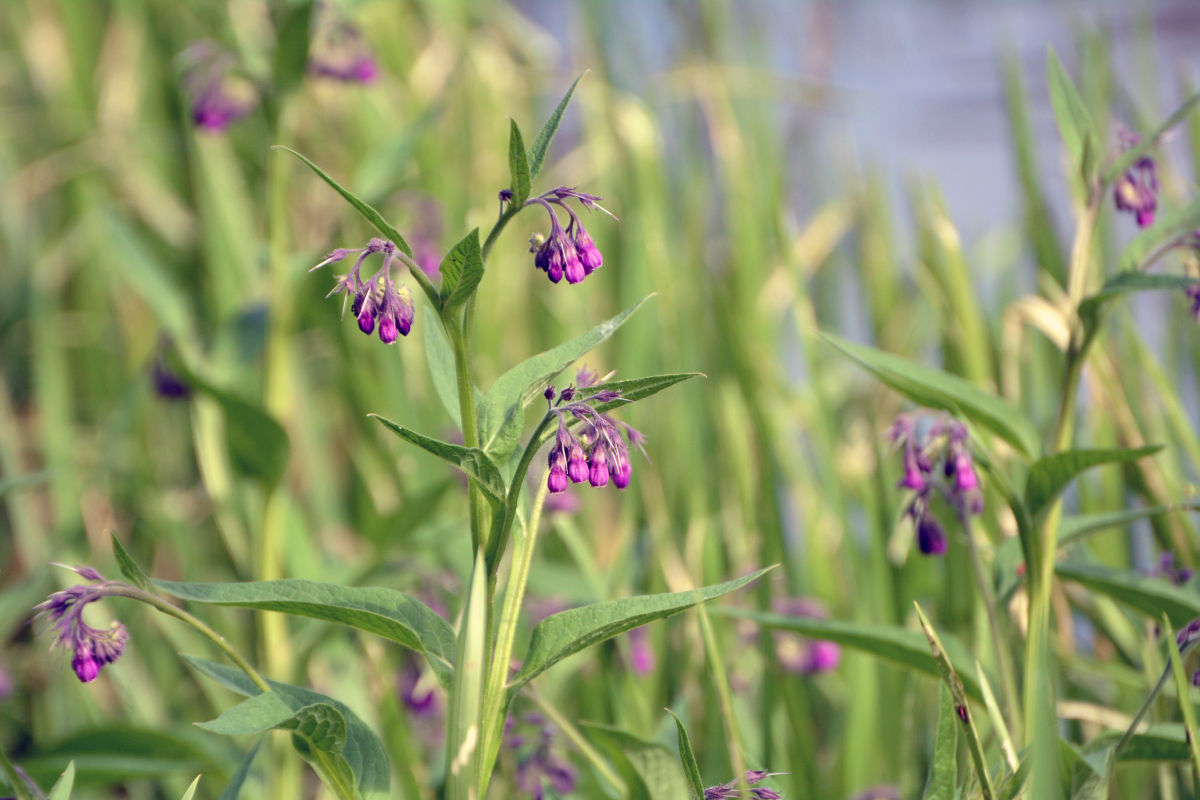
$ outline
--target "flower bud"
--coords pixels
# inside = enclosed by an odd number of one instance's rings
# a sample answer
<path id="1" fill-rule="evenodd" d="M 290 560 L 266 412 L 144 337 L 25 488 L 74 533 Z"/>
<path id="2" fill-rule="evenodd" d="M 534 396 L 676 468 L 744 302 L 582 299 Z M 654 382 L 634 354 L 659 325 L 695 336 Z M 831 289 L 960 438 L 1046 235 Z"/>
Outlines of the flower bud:
<path id="1" fill-rule="evenodd" d="M 575 231 L 574 242 L 580 261 L 585 269 L 585 274 L 589 275 L 603 264 L 603 256 L 588 233 L 580 223 Z"/>
<path id="2" fill-rule="evenodd" d="M 556 444 L 549 452 L 549 473 L 547 481 L 547 487 L 550 493 L 560 493 L 566 491 L 568 484 L 568 478 L 565 466 L 565 458 L 562 448 Z"/>
<path id="3" fill-rule="evenodd" d="M 948 543 L 945 531 L 935 517 L 927 511 L 923 511 L 917 519 L 917 535 L 919 550 L 926 555 L 942 556 L 946 551 Z"/>
<path id="4" fill-rule="evenodd" d="M 567 460 L 567 474 L 571 481 L 577 484 L 589 480 L 589 467 L 582 447 L 576 442 L 569 448 Z"/>
<path id="5" fill-rule="evenodd" d="M 593 447 L 589 461 L 589 482 L 593 487 L 601 488 L 607 485 L 609 477 L 606 448 L 602 441 Z"/>

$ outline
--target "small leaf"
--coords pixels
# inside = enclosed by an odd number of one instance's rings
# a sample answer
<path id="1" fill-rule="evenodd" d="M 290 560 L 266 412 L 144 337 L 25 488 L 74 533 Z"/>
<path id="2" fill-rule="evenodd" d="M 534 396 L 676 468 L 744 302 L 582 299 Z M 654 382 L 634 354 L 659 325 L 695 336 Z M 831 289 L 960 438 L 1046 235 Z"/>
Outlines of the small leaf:
<path id="1" fill-rule="evenodd" d="M 1153 147 L 1157 145 L 1166 132 L 1184 119 L 1200 99 L 1200 94 L 1194 94 L 1185 101 L 1170 117 L 1151 134 L 1142 138 L 1138 144 L 1128 149 L 1118 157 L 1104 174 L 1104 182 L 1109 183 L 1132 166 L 1139 159 Z"/>
<path id="2" fill-rule="evenodd" d="M 357 789 L 366 800 L 382 800 L 387 797 L 390 783 L 390 769 L 382 745 L 377 737 L 365 723 L 346 706 L 326 696 L 310 690 L 268 680 L 272 692 L 293 714 L 313 705 L 328 705 L 342 717 L 345 743 L 341 755 L 354 777 Z M 184 655 L 184 659 L 193 667 L 227 688 L 249 697 L 263 696 L 249 678 L 239 670 L 201 659 Z M 319 718 L 314 715 L 302 721 L 315 724 Z M 313 728 L 314 735 L 321 732 Z"/>
<path id="3" fill-rule="evenodd" d="M 1046 512 L 1058 496 L 1078 474 L 1092 467 L 1105 464 L 1135 461 L 1158 452 L 1163 446 L 1155 445 L 1136 449 L 1079 449 L 1058 453 L 1042 458 L 1033 464 L 1026 484 L 1024 501 L 1030 515 L 1036 519 Z"/>
<path id="4" fill-rule="evenodd" d="M 535 138 L 530 149 L 528 162 L 531 181 L 536 178 L 543 167 L 547 152 L 577 85 L 586 72 L 578 76 L 547 121 Z"/>
<path id="5" fill-rule="evenodd" d="M 449 311 L 465 303 L 482 279 L 484 271 L 479 239 L 479 229 L 475 228 L 449 251 L 441 263 L 440 272 L 442 279 L 441 295 L 443 299 L 443 308 Z"/>
<path id="6" fill-rule="evenodd" d="M 631 787 L 640 783 L 639 789 L 644 791 L 647 800 L 679 800 L 688 794 L 689 782 L 673 752 L 661 744 L 644 740 L 629 733 L 611 726 L 584 722 L 583 726 L 591 738 L 595 739 L 608 750 L 623 777 Z M 628 765 L 621 762 L 622 757 Z"/>
<path id="7" fill-rule="evenodd" d="M 248 775 L 252 764 L 264 740 L 260 739 L 248 753 L 241 763 L 238 769 L 230 781 L 222 791 L 217 800 L 239 800 L 240 791 Z"/>
<path id="8" fill-rule="evenodd" d="M 387 239 L 391 241 L 411 259 L 413 254 L 410 247 L 397 230 L 384 220 L 380 213 L 343 187 L 303 155 L 283 145 L 274 145 L 272 149 L 285 150 L 298 158 L 303 162 L 336 191 L 340 194 L 371 224 Z"/>
<path id="9" fill-rule="evenodd" d="M 1052 47 L 1048 51 L 1047 66 L 1050 97 L 1061 135 L 1076 165 L 1082 170 L 1089 139 L 1095 147 L 1096 138 L 1092 121 L 1085 104 Z"/>
<path id="10" fill-rule="evenodd" d="M 502 505 L 506 499 L 506 488 L 498 468 L 483 450 L 449 443 L 427 437 L 374 414 L 369 414 L 402 438 L 441 458 L 461 470 L 476 481 L 490 501 L 495 505 Z"/>
<path id="11" fill-rule="evenodd" d="M 652 621 L 675 615 L 707 600 L 713 599 L 743 587 L 769 571 L 770 567 L 738 579 L 692 591 L 641 596 L 597 603 L 554 614 L 536 625 L 533 630 L 530 645 L 521 670 L 509 684 L 511 695 L 539 674 L 563 659 L 590 646 Z"/>
<path id="12" fill-rule="evenodd" d="M 138 588 L 154 594 L 154 588 L 149 578 L 128 553 L 118 539 L 113 531 L 109 531 L 112 539 L 114 556 L 123 575 L 127 581 Z"/>
<path id="13" fill-rule="evenodd" d="M 522 137 L 516 122 L 510 119 L 509 161 L 511 180 L 510 189 L 513 195 L 512 202 L 512 208 L 521 208 L 529 197 L 531 189 L 531 172 Z"/>
<path id="14" fill-rule="evenodd" d="M 1160 578 L 1151 578 L 1129 571 L 1118 571 L 1096 565 L 1068 561 L 1058 563 L 1055 568 L 1057 575 L 1061 578 L 1075 581 L 1092 590 L 1106 595 L 1157 620 L 1163 613 L 1167 614 L 1172 624 L 1179 627 L 1200 616 L 1200 595 L 1194 591 L 1177 587 Z"/>
<path id="15" fill-rule="evenodd" d="M 429 367 L 435 390 L 445 409 L 461 432 L 461 413 L 458 396 L 456 371 L 453 352 L 440 321 L 428 307 L 423 305 L 424 312 L 422 329 L 427 363 Z"/>
<path id="16" fill-rule="evenodd" d="M 587 333 L 522 362 L 506 372 L 485 392 L 477 407 L 480 447 L 499 464 L 505 462 L 518 442 L 525 423 L 524 411 L 528 404 L 541 395 L 546 385 L 565 369 L 597 345 L 606 340 L 619 328 L 649 299 L 650 295 Z"/>
<path id="17" fill-rule="evenodd" d="M 792 631 L 813 639 L 829 641 L 864 652 L 903 668 L 922 674 L 937 681 L 940 675 L 936 660 L 931 654 L 926 638 L 919 633 L 897 627 L 844 621 L 780 615 L 735 608 L 714 608 L 709 612 L 716 616 L 724 616 L 751 620 L 768 629 Z M 946 640 L 949 657 L 960 675 L 967 694 L 978 700 L 983 701 L 982 691 L 971 673 L 972 658 L 960 642 L 948 636 Z"/>
<path id="18" fill-rule="evenodd" d="M 941 685 L 939 691 L 940 702 L 933 763 L 929 783 L 924 796 L 924 800 L 954 800 L 957 774 L 957 730 L 959 722 L 950 692 L 946 685 Z"/>
<path id="19" fill-rule="evenodd" d="M 456 642 L 454 631 L 447 621 L 416 599 L 391 589 L 376 587 L 352 587 L 294 579 L 240 583 L 181 583 L 162 581 L 152 582 L 162 591 L 185 600 L 211 605 L 229 606 L 284 613 L 348 625 L 396 642 L 426 655 L 444 686 L 448 685 Z"/>
<path id="20" fill-rule="evenodd" d="M 681 720 L 672 710 L 666 709 L 674 719 L 677 727 L 677 732 L 679 755 L 682 766 L 693 796 L 697 800 L 704 800 L 704 788 L 698 765 L 686 730 Z"/>
<path id="21" fill-rule="evenodd" d="M 183 796 L 181 800 L 191 800 L 194 796 L 200 780 L 201 776 L 197 775 Z"/>
<path id="22" fill-rule="evenodd" d="M 310 1 L 285 7 L 276 38 L 276 46 L 274 64 L 274 88 L 280 95 L 298 86 L 306 72 L 309 51 L 311 14 L 314 4 Z"/>
<path id="23" fill-rule="evenodd" d="M 962 378 L 917 364 L 904 358 L 824 332 L 821 336 L 835 348 L 873 373 L 886 384 L 921 405 L 968 417 L 1007 441 L 1019 451 L 1032 458 L 1040 452 L 1040 439 L 1037 429 L 1025 415 L 1003 399 L 988 393 Z"/>
<path id="24" fill-rule="evenodd" d="M 71 761 L 67 766 L 59 779 L 54 785 L 48 795 L 46 800 L 69 800 L 73 790 L 75 778 L 75 762 Z"/>
<path id="25" fill-rule="evenodd" d="M 1094 329 L 1099 319 L 1099 312 L 1108 301 L 1126 294 L 1147 291 L 1173 291 L 1185 289 L 1196 284 L 1197 280 L 1191 277 L 1136 271 L 1119 272 L 1108 280 L 1098 292 L 1085 298 L 1079 307 L 1078 314 L 1087 332 Z"/>

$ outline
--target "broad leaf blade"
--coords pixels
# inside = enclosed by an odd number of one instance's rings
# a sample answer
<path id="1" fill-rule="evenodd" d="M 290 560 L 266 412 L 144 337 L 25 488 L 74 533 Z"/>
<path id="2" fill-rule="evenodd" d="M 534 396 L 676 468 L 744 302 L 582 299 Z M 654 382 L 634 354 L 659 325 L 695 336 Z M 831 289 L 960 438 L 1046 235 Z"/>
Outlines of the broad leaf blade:
<path id="1" fill-rule="evenodd" d="M 529 648 L 521 670 L 511 681 L 509 690 L 512 694 L 542 672 L 564 658 L 597 643 L 652 621 L 675 615 L 700 603 L 723 595 L 745 586 L 767 572 L 769 567 L 747 576 L 720 584 L 691 591 L 650 595 L 607 601 L 573 609 L 550 616 L 534 627 Z"/>
<path id="2" fill-rule="evenodd" d="M 689 782 L 674 754 L 666 747 L 656 742 L 647 741 L 614 727 L 593 723 L 582 723 L 590 737 L 595 739 L 615 756 L 619 754 L 626 759 L 644 788 L 648 800 L 678 800 L 687 796 L 689 789 Z"/>
<path id="3" fill-rule="evenodd" d="M 390 783 L 390 771 L 386 755 L 378 738 L 368 726 L 344 704 L 311 690 L 267 680 L 275 694 L 294 712 L 315 704 L 329 705 L 340 714 L 345 724 L 345 744 L 341 754 L 355 778 L 358 790 L 366 800 L 382 800 L 387 797 Z M 245 674 L 238 670 L 205 660 L 185 655 L 184 659 L 193 667 L 227 688 L 249 697 L 257 697 L 262 693 Z"/>
<path id="4" fill-rule="evenodd" d="M 371 224 L 386 238 L 390 240 L 410 258 L 414 255 L 408 244 L 397 230 L 383 219 L 382 215 L 368 204 L 343 187 L 306 157 L 288 147 L 281 145 L 274 145 L 272 149 L 283 150 L 297 157 L 330 186 L 341 195 Z"/>
<path id="5" fill-rule="evenodd" d="M 597 345 L 606 340 L 649 299 L 650 295 L 587 333 L 522 362 L 505 373 L 485 392 L 477 407 L 480 448 L 499 464 L 505 462 L 519 440 L 525 422 L 525 409 L 530 402 L 541 396 L 546 385 L 565 369 Z"/>
<path id="6" fill-rule="evenodd" d="M 455 635 L 449 623 L 417 599 L 393 590 L 379 587 L 351 587 L 294 579 L 239 583 L 180 583 L 161 581 L 152 582 L 162 591 L 185 600 L 212 605 L 229 606 L 284 613 L 345 624 L 385 638 L 425 654 L 445 687 L 448 683 L 454 658 Z"/>
<path id="7" fill-rule="evenodd" d="M 436 315 L 427 306 L 423 305 L 423 320 L 422 333 L 424 341 L 426 360 L 435 390 L 444 408 L 460 431 L 462 427 L 453 352 L 441 324 Z"/>
<path id="8" fill-rule="evenodd" d="M 1082 98 L 1051 46 L 1048 51 L 1047 65 L 1049 90 L 1053 108 L 1061 135 L 1076 165 L 1083 171 L 1085 164 L 1085 152 L 1089 145 L 1094 148 L 1097 142 L 1091 117 Z"/>
<path id="9" fill-rule="evenodd" d="M 1191 589 L 1176 587 L 1161 578 L 1150 578 L 1133 572 L 1119 571 L 1095 565 L 1069 561 L 1057 564 L 1055 570 L 1059 577 L 1075 581 L 1094 591 L 1104 594 L 1157 620 L 1165 612 L 1173 625 L 1181 626 L 1200 616 L 1200 594 Z"/>
<path id="10" fill-rule="evenodd" d="M 1019 451 L 1032 458 L 1040 453 L 1040 439 L 1036 428 L 1023 413 L 1002 399 L 986 392 L 960 377 L 927 367 L 877 349 L 854 343 L 833 334 L 823 333 L 823 338 L 838 350 L 877 376 L 881 381 L 921 405 L 968 417 L 1005 440 Z"/>
<path id="11" fill-rule="evenodd" d="M 483 278 L 484 270 L 479 238 L 479 229 L 475 228 L 452 249 L 443 260 L 441 264 L 443 308 L 451 310 L 464 304 Z"/>
<path id="12" fill-rule="evenodd" d="M 511 180 L 510 189 L 513 195 L 512 204 L 514 208 L 521 208 L 529 197 L 531 189 L 531 171 L 522 136 L 515 120 L 510 120 L 509 164 Z"/>
<path id="13" fill-rule="evenodd" d="M 704 788 L 698 765 L 691 745 L 690 739 L 682 722 L 673 711 L 667 709 L 675 721 L 677 728 L 678 747 L 680 760 L 693 797 L 697 800 L 704 800 Z"/>
<path id="14" fill-rule="evenodd" d="M 930 780 L 924 796 L 924 800 L 954 800 L 957 774 L 957 729 L 959 724 L 951 694 L 945 685 L 941 685 L 939 689 L 940 703 L 934 755 Z"/>
<path id="15" fill-rule="evenodd" d="M 421 435 L 375 414 L 370 414 L 384 425 L 402 438 L 441 458 L 473 478 L 493 504 L 502 505 L 506 499 L 506 488 L 498 468 L 483 450 L 445 442 Z"/>
<path id="16" fill-rule="evenodd" d="M 129 583 L 145 591 L 155 593 L 154 588 L 149 578 L 146 574 L 128 553 L 118 539 L 113 531 L 109 531 L 112 541 L 114 556 L 123 575 Z"/>
<path id="17" fill-rule="evenodd" d="M 260 739 L 248 753 L 241 763 L 237 771 L 223 790 L 217 800 L 239 800 L 240 791 L 248 775 L 253 762 L 264 740 Z"/>
<path id="18" fill-rule="evenodd" d="M 1190 757 L 1186 731 L 1183 725 L 1178 723 L 1159 723 L 1151 725 L 1140 733 L 1135 733 L 1119 756 L 1120 762 L 1135 761 L 1188 761 Z M 1118 729 L 1104 732 L 1088 743 L 1087 750 L 1092 751 L 1110 748 L 1116 744 L 1123 734 Z"/>
<path id="19" fill-rule="evenodd" d="M 1054 454 L 1038 460 L 1031 468 L 1025 488 L 1024 501 L 1030 515 L 1036 519 L 1047 510 L 1056 498 L 1078 474 L 1092 467 L 1107 464 L 1134 461 L 1153 454 L 1162 449 L 1161 444 L 1137 449 L 1079 449 Z"/>
<path id="20" fill-rule="evenodd" d="M 578 76 L 540 131 L 531 145 L 528 162 L 529 171 L 531 180 L 536 178 L 543 167 L 547 152 L 564 114 L 569 104 L 576 87 L 586 72 Z"/>

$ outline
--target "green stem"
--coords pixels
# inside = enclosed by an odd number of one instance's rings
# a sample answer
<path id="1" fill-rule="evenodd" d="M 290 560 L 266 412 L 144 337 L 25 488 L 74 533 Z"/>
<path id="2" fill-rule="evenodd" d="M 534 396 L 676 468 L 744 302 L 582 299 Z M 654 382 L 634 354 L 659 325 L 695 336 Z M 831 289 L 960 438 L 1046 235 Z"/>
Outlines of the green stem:
<path id="1" fill-rule="evenodd" d="M 498 567 L 514 523 L 519 496 L 530 465 L 539 447 L 543 433 L 555 415 L 547 412 L 529 439 L 520 461 L 511 481 L 503 517 L 498 521 L 498 526 L 489 539 L 487 550 L 487 559 L 489 574 L 493 574 Z"/>
<path id="2" fill-rule="evenodd" d="M 457 655 L 446 723 L 445 792 L 445 800 L 473 800 L 478 773 L 484 680 L 486 671 L 487 623 L 487 594 L 486 565 L 482 548 L 476 552 L 470 588 L 458 635 Z"/>
<path id="3" fill-rule="evenodd" d="M 485 264 L 493 247 L 498 239 L 500 234 L 508 223 L 522 208 L 510 205 L 500 216 L 489 233 L 484 242 L 481 249 L 481 257 Z"/>
<path id="4" fill-rule="evenodd" d="M 746 782 L 742 740 L 738 726 L 727 674 L 712 624 L 703 603 L 698 603 L 696 607 L 703 638 L 708 655 L 708 659 L 726 733 L 731 765 L 735 773 L 739 793 L 742 800 L 749 800 L 749 788 Z"/>
<path id="5" fill-rule="evenodd" d="M 620 798 L 629 799 L 629 791 L 626 783 L 613 769 L 607 760 L 603 758 L 579 731 L 576 726 L 543 697 L 529 684 L 526 689 L 526 694 L 539 708 L 550 722 L 554 724 L 590 762 L 595 771 L 615 788 Z"/>

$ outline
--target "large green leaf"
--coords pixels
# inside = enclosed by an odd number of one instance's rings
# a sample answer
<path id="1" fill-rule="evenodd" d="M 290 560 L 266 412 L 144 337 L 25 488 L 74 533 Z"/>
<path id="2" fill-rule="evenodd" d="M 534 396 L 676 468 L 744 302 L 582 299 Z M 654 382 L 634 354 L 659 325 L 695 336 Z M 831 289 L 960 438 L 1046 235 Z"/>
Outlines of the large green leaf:
<path id="1" fill-rule="evenodd" d="M 1106 183 L 1111 181 L 1131 167 L 1134 163 L 1153 147 L 1157 145 L 1164 134 L 1184 119 L 1200 99 L 1200 94 L 1194 94 L 1185 101 L 1166 121 L 1150 134 L 1146 136 L 1136 145 L 1130 148 L 1120 155 L 1104 173 L 1104 179 Z"/>
<path id="2" fill-rule="evenodd" d="M 518 209 L 522 207 L 530 195 L 531 185 L 531 172 L 522 136 L 515 120 L 510 120 L 509 162 L 511 179 L 510 188 L 512 195 L 512 206 Z"/>
<path id="3" fill-rule="evenodd" d="M 585 73 L 578 76 L 535 138 L 530 149 L 528 165 L 531 180 L 537 177 L 544 164 L 548 149 L 559 126 L 562 118 L 569 104 L 575 89 Z"/>
<path id="4" fill-rule="evenodd" d="M 870 347 L 854 343 L 833 334 L 823 333 L 822 337 L 834 347 L 870 371 L 886 384 L 921 405 L 968 417 L 1007 441 L 1020 452 L 1032 458 L 1040 453 L 1040 440 L 1036 427 L 1020 411 L 1002 399 L 986 392 L 962 378 L 917 364 L 901 357 Z"/>
<path id="5" fill-rule="evenodd" d="M 1086 160 L 1095 158 L 1095 149 L 1099 143 L 1094 131 L 1092 120 L 1084 102 L 1051 46 L 1048 51 L 1047 65 L 1049 90 L 1053 108 L 1061 135 L 1075 163 L 1085 176 L 1091 171 Z"/>
<path id="6" fill-rule="evenodd" d="M 649 299 L 650 295 L 587 333 L 522 362 L 506 372 L 485 392 L 477 407 L 478 425 L 480 446 L 497 464 L 506 461 L 519 440 L 525 421 L 525 408 L 536 398 L 541 397 L 546 385 L 565 369 L 596 346 L 607 339 Z"/>
<path id="7" fill-rule="evenodd" d="M 385 752 L 378 738 L 370 728 L 345 705 L 322 694 L 303 688 L 267 680 L 273 692 L 293 713 L 314 705 L 328 705 L 339 713 L 344 723 L 345 740 L 341 755 L 353 774 L 358 790 L 366 800 L 381 800 L 387 796 L 390 783 L 390 770 Z M 185 655 L 184 659 L 197 670 L 231 690 L 248 697 L 256 697 L 262 694 L 250 679 L 241 671 L 205 660 Z"/>
<path id="8" fill-rule="evenodd" d="M 1079 305 L 1078 313 L 1087 331 L 1093 330 L 1098 323 L 1100 311 L 1108 301 L 1126 294 L 1147 291 L 1174 291 L 1184 289 L 1195 284 L 1197 279 L 1184 276 L 1149 273 L 1132 270 L 1118 273 L 1109 279 L 1096 293 L 1089 296 Z M 1200 214 L 1196 222 L 1200 223 Z"/>
<path id="9" fill-rule="evenodd" d="M 667 709 L 676 723 L 679 754 L 681 764 L 693 797 L 697 800 L 704 800 L 704 786 L 696 759 L 686 730 L 681 720 L 673 711 Z"/>
<path id="10" fill-rule="evenodd" d="M 231 736 L 257 733 L 271 729 L 292 731 L 294 748 L 312 765 L 328 788 L 341 800 L 356 800 L 364 795 L 357 790 L 360 780 L 343 754 L 347 741 L 347 723 L 340 711 L 330 703 L 315 703 L 295 708 L 276 690 L 259 694 L 222 713 L 216 720 L 197 724 L 200 728 L 214 733 Z"/>
<path id="11" fill-rule="evenodd" d="M 490 501 L 494 504 L 504 504 L 506 497 L 506 488 L 502 477 L 494 462 L 483 450 L 450 443 L 424 436 L 377 415 L 370 414 L 384 425 L 402 438 L 441 458 L 461 470 L 476 481 Z"/>
<path id="12" fill-rule="evenodd" d="M 957 730 L 959 722 L 955 710 L 954 703 L 948 688 L 942 684 L 939 689 L 940 705 L 934 755 L 929 782 L 924 796 L 924 800 L 954 800 L 957 775 Z"/>
<path id="13" fill-rule="evenodd" d="M 248 775 L 253 762 L 264 740 L 260 739 L 247 754 L 234 775 L 219 796 L 217 800 L 238 800 L 243 785 Z"/>
<path id="14" fill-rule="evenodd" d="M 152 582 L 161 590 L 182 599 L 212 605 L 232 606 L 265 611 L 273 611 L 345 624 L 383 637 L 425 654 L 443 684 L 448 685 L 454 660 L 455 634 L 448 622 L 417 599 L 391 589 L 376 587 L 352 587 L 294 579 L 241 583 L 180 583 L 161 581 Z"/>
<path id="15" fill-rule="evenodd" d="M 924 635 L 898 627 L 844 621 L 780 615 L 735 608 L 714 608 L 709 612 L 716 616 L 727 616 L 751 620 L 769 629 L 792 631 L 811 638 L 830 641 L 868 653 L 902 668 L 914 671 L 936 680 L 940 677 L 937 664 Z M 982 691 L 973 676 L 973 659 L 960 642 L 947 635 L 944 642 L 949 657 L 962 681 L 967 694 L 982 702 Z"/>
<path id="16" fill-rule="evenodd" d="M 1045 512 L 1076 475 L 1092 467 L 1112 463 L 1134 461 L 1153 454 L 1162 449 L 1161 444 L 1137 449 L 1085 449 L 1071 450 L 1044 457 L 1034 463 L 1029 474 L 1024 494 L 1024 501 L 1030 515 L 1036 518 Z"/>
<path id="17" fill-rule="evenodd" d="M 581 723 L 588 735 L 608 750 L 618 770 L 630 788 L 631 798 L 643 796 L 649 800 L 681 800 L 690 794 L 688 780 L 675 754 L 668 748 L 661 744 L 644 740 L 620 729 L 606 725 L 585 722 Z"/>
<path id="18" fill-rule="evenodd" d="M 77 731 L 65 738 L 39 749 L 23 761 L 22 765 L 34 780 L 44 785 L 55 779 L 70 762 L 75 764 L 76 781 L 81 785 L 94 786 L 114 785 L 132 780 L 202 772 L 227 775 L 227 766 L 191 735 L 191 731 L 170 732 L 140 727 L 124 723 L 114 723 Z"/>
<path id="19" fill-rule="evenodd" d="M 441 293 L 444 309 L 453 310 L 464 303 L 482 280 L 484 269 L 479 240 L 479 229 L 475 228 L 451 249 L 442 261 L 439 270 L 442 280 Z"/>
<path id="20" fill-rule="evenodd" d="M 1128 571 L 1119 571 L 1096 565 L 1069 561 L 1056 564 L 1056 571 L 1060 578 L 1072 580 L 1144 613 L 1157 620 L 1165 612 L 1173 625 L 1180 626 L 1200 616 L 1200 594 L 1193 590 L 1175 586 L 1162 578 L 1152 578 Z"/>
<path id="21" fill-rule="evenodd" d="M 723 595 L 743 587 L 769 571 L 770 567 L 738 579 L 692 591 L 640 596 L 602 602 L 568 610 L 548 617 L 534 627 L 529 648 L 520 671 L 510 682 L 510 696 L 539 674 L 562 659 L 590 646 L 652 621 L 675 615 L 700 603 Z"/>

